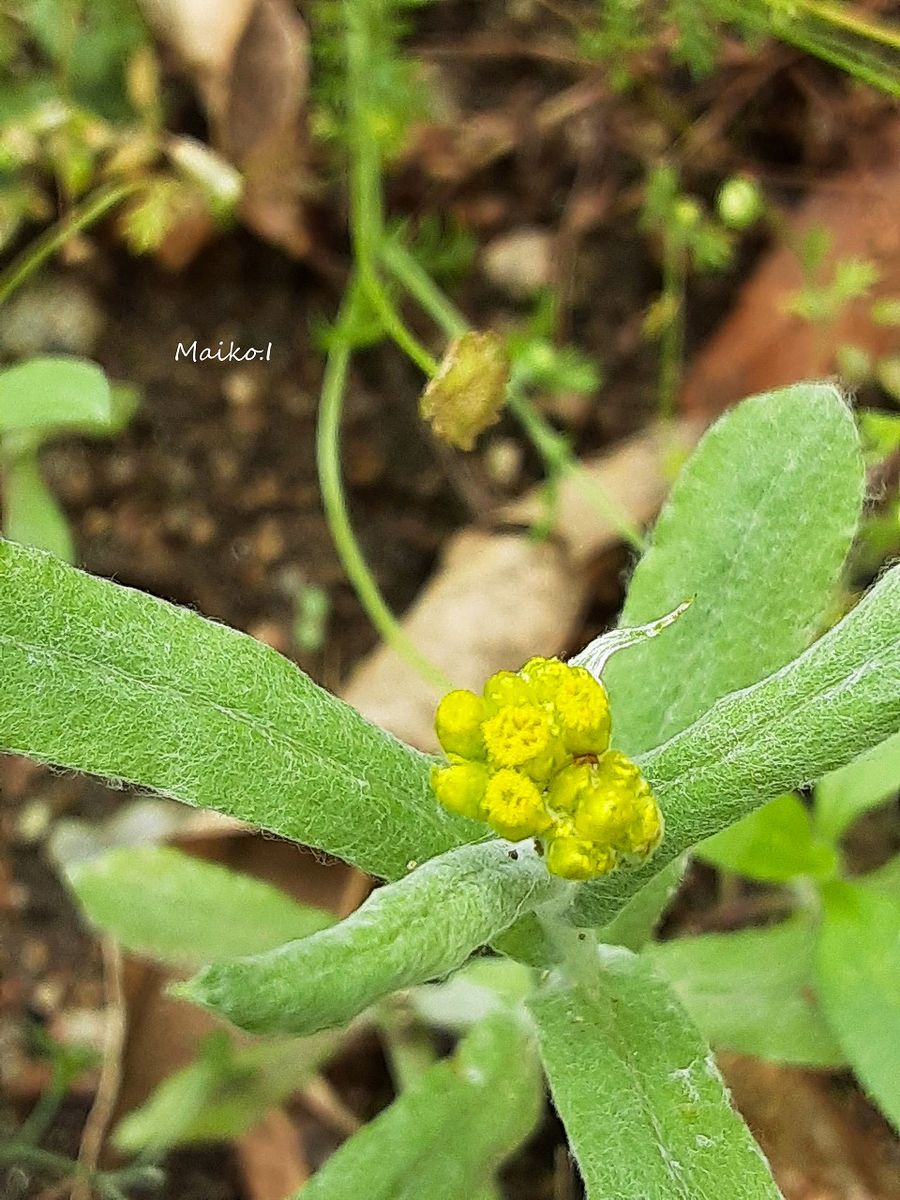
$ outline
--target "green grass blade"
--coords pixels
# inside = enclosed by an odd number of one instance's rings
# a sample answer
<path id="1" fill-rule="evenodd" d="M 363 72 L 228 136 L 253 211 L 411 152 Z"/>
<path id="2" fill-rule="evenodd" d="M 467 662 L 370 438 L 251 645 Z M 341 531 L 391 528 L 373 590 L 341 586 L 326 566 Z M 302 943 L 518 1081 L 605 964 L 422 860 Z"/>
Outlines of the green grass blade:
<path id="1" fill-rule="evenodd" d="M 68 880 L 90 922 L 119 941 L 127 950 L 169 963 L 195 967 L 215 961 L 265 952 L 291 940 L 305 937 L 331 925 L 334 919 L 321 909 L 299 904 L 273 886 L 214 863 L 204 862 L 169 846 L 121 847 L 67 870 Z"/>
<path id="2" fill-rule="evenodd" d="M 883 576 L 853 611 L 794 662 L 758 684 L 719 700 L 700 720 L 667 743 L 638 760 L 659 799 L 666 818 L 666 836 L 654 859 L 639 871 L 615 874 L 578 890 L 574 920 L 589 926 L 609 923 L 630 897 L 678 854 L 738 820 L 769 799 L 822 777 L 893 734 L 900 724 L 900 566 Z"/>
<path id="3" fill-rule="evenodd" d="M 646 961 L 621 948 L 600 947 L 600 970 L 594 979 L 571 986 L 556 981 L 529 1004 L 537 1022 L 540 1050 L 556 1107 L 564 1123 L 590 1200 L 771 1200 L 780 1195 L 747 1128 L 732 1108 L 711 1054 L 669 986 L 654 976 Z"/>
<path id="4" fill-rule="evenodd" d="M 262 643 L 151 596 L 85 575 L 42 553 L 0 541 L 0 744 L 4 749 L 115 780 L 123 780 L 194 805 L 212 808 L 339 856 L 376 875 L 394 878 L 404 875 L 411 860 L 421 861 L 481 833 L 479 827 L 440 811 L 430 790 L 428 759 L 362 719 L 355 711 L 317 686 L 294 665 Z"/>
<path id="5" fill-rule="evenodd" d="M 345 1023 L 372 1003 L 392 991 L 442 977 L 460 966 L 475 949 L 489 942 L 521 915 L 559 893 L 566 886 L 551 877 L 535 853 L 520 846 L 512 859 L 510 844 L 494 841 L 457 849 L 424 864 L 405 879 L 377 890 L 353 915 L 331 928 L 263 955 L 210 966 L 178 990 L 178 994 L 212 1009 L 250 1032 L 304 1034 Z"/>

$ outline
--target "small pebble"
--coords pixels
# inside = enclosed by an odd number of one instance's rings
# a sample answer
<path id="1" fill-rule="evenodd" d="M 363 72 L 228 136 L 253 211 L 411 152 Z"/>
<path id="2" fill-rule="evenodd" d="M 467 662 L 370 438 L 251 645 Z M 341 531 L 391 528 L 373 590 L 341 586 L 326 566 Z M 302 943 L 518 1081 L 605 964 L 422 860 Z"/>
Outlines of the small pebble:
<path id="1" fill-rule="evenodd" d="M 521 228 L 496 237 L 485 247 L 482 258 L 484 273 L 489 281 L 515 299 L 527 299 L 540 289 L 549 285 L 553 278 L 553 237 L 550 232 L 537 228 Z"/>

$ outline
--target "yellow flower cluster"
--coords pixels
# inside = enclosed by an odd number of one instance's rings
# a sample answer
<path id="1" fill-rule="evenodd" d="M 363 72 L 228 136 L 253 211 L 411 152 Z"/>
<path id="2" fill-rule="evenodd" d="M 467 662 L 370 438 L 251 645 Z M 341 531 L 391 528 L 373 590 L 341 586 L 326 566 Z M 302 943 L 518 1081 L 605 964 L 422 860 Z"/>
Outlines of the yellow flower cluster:
<path id="1" fill-rule="evenodd" d="M 567 879 L 586 880 L 608 873 L 622 862 L 642 862 L 656 849 L 663 834 L 663 820 L 657 801 L 636 765 L 623 753 L 609 749 L 611 722 L 606 690 L 585 668 L 570 666 L 556 659 L 531 658 L 519 672 L 500 671 L 488 680 L 480 696 L 468 690 L 451 691 L 440 701 L 435 718 L 436 732 L 450 764 L 432 768 L 432 785 L 437 798 L 446 809 L 489 824 L 500 836 L 516 841 L 535 836 L 544 843 L 548 870 Z"/>

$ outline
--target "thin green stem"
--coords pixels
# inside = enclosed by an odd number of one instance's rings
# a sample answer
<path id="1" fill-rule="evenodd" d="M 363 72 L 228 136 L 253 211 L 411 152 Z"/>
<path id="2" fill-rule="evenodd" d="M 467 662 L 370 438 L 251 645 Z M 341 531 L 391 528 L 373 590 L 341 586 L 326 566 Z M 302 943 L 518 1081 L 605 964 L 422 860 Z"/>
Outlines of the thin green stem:
<path id="1" fill-rule="evenodd" d="M 55 253 L 73 236 L 96 222 L 125 198 L 144 185 L 136 182 L 108 186 L 90 195 L 64 218 L 51 227 L 20 255 L 0 276 L 0 306 L 48 259 Z"/>
<path id="2" fill-rule="evenodd" d="M 660 350 L 659 390 L 660 414 L 664 421 L 671 421 L 674 416 L 683 363 L 685 266 L 683 248 L 676 234 L 665 238 L 663 262 L 663 282 L 662 299 L 668 310 L 666 323 L 662 334 Z"/>
<path id="3" fill-rule="evenodd" d="M 587 476 L 572 452 L 566 439 L 547 422 L 520 388 L 512 383 L 507 394 L 507 404 L 540 454 L 551 481 L 569 475 L 578 490 L 603 518 L 609 522 L 623 540 L 640 552 L 646 547 L 640 530 L 624 509 L 605 492 L 596 481 Z M 452 304 L 409 252 L 394 240 L 386 240 L 382 248 L 382 260 L 397 280 L 449 337 L 459 337 L 470 328 L 465 318 Z"/>
<path id="4" fill-rule="evenodd" d="M 49 1128 L 64 1097 L 69 1081 L 68 1075 L 57 1066 L 48 1085 L 42 1093 L 26 1119 L 18 1129 L 15 1141 L 29 1145 L 37 1145 Z"/>
<path id="5" fill-rule="evenodd" d="M 836 28 L 860 37 L 867 41 L 882 45 L 894 50 L 900 50 L 900 32 L 879 24 L 865 20 L 857 14 L 838 5 L 811 0 L 794 0 L 798 9 Z"/>
<path id="6" fill-rule="evenodd" d="M 326 362 L 320 401 L 316 443 L 317 465 L 323 504 L 331 535 L 347 575 L 362 605 L 381 637 L 429 681 L 445 691 L 453 686 L 447 676 L 424 656 L 412 642 L 397 621 L 384 599 L 353 532 L 342 482 L 340 464 L 340 427 L 351 352 L 348 340 L 342 336 L 342 324 L 351 317 L 358 286 L 352 282 L 336 326 Z"/>
<path id="7" fill-rule="evenodd" d="M 450 338 L 460 337 L 471 328 L 465 317 L 441 290 L 413 255 L 395 238 L 388 238 L 383 242 L 381 250 L 382 261 L 409 294 L 443 331 Z"/>
<path id="8" fill-rule="evenodd" d="M 159 1184 L 163 1179 L 159 1168 L 143 1166 L 125 1168 L 119 1171 L 97 1172 L 72 1159 L 14 1139 L 5 1146 L 0 1146 L 0 1167 L 28 1166 L 47 1174 L 64 1178 L 69 1177 L 84 1180 L 105 1200 L 124 1200 L 125 1194 L 124 1189 L 133 1185 Z"/>
<path id="9" fill-rule="evenodd" d="M 368 4 L 355 0 L 343 0 L 347 75 L 348 135 L 350 154 L 349 186 L 350 225 L 357 275 L 361 286 L 378 313 L 389 335 L 416 365 L 428 376 L 435 375 L 439 364 L 408 330 L 385 289 L 379 270 L 379 252 L 385 239 L 382 188 L 382 159 L 372 116 L 375 107 L 371 90 L 373 51 L 370 32 Z"/>

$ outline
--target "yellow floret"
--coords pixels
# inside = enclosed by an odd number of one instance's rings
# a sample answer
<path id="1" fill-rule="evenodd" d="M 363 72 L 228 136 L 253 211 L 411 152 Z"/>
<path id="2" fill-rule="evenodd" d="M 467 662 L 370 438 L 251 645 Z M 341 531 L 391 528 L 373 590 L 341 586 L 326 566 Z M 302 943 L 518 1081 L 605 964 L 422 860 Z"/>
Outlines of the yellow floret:
<path id="1" fill-rule="evenodd" d="M 664 829 L 664 820 L 659 806 L 648 785 L 644 780 L 646 791 L 637 801 L 637 815 L 622 844 L 623 851 L 644 861 L 654 852 L 662 840 Z"/>
<path id="2" fill-rule="evenodd" d="M 543 703 L 554 701 L 558 689 L 572 669 L 557 658 L 534 657 L 527 661 L 521 669 L 520 674 L 530 685 L 536 700 Z"/>
<path id="3" fill-rule="evenodd" d="M 596 878 L 613 870 L 616 865 L 616 854 L 610 848 L 597 846 L 589 841 L 564 834 L 553 838 L 547 843 L 545 860 L 548 869 L 551 873 L 567 879 L 581 881 Z"/>
<path id="4" fill-rule="evenodd" d="M 574 814 L 582 798 L 590 792 L 591 786 L 590 763 L 573 763 L 558 771 L 552 778 L 547 795 L 548 806 L 552 810 L 570 814 Z"/>
<path id="5" fill-rule="evenodd" d="M 474 820 L 483 820 L 482 804 L 488 777 L 487 767 L 482 764 L 465 762 L 442 767 L 436 766 L 431 769 L 431 786 L 438 800 L 446 809 Z"/>
<path id="6" fill-rule="evenodd" d="M 484 686 L 483 693 L 489 712 L 493 713 L 501 707 L 531 703 L 534 699 L 529 684 L 520 674 L 504 670 L 496 673 L 489 678 Z"/>
<path id="7" fill-rule="evenodd" d="M 567 751 L 574 756 L 588 754 L 602 755 L 609 747 L 611 723 L 609 706 L 606 690 L 586 669 L 569 667 L 567 676 L 560 680 L 553 699 L 559 730 Z"/>
<path id="8" fill-rule="evenodd" d="M 483 698 L 468 690 L 459 689 L 449 692 L 441 701 L 435 714 L 435 728 L 440 743 L 446 754 L 454 754 L 471 759 L 483 759 L 485 752 L 481 726 L 486 716 L 486 707 Z"/>
<path id="9" fill-rule="evenodd" d="M 485 818 L 496 832 L 512 841 L 516 841 L 545 832 L 550 827 L 550 820 L 543 803 L 540 791 L 532 781 L 514 769 L 503 769 L 491 774 L 486 786 L 482 808 Z"/>
<path id="10" fill-rule="evenodd" d="M 536 781 L 546 781 L 553 769 L 556 746 L 552 726 L 546 713 L 534 704 L 526 704 L 502 708 L 483 724 L 484 741 L 490 764 L 497 768 L 519 768 Z"/>
<path id="11" fill-rule="evenodd" d="M 590 767 L 590 788 L 581 790 L 573 823 L 578 834 L 593 841 L 615 846 L 624 853 L 645 857 L 658 845 L 662 830 L 662 818 L 655 798 L 637 766 L 620 751 L 609 751 L 595 764 Z"/>

